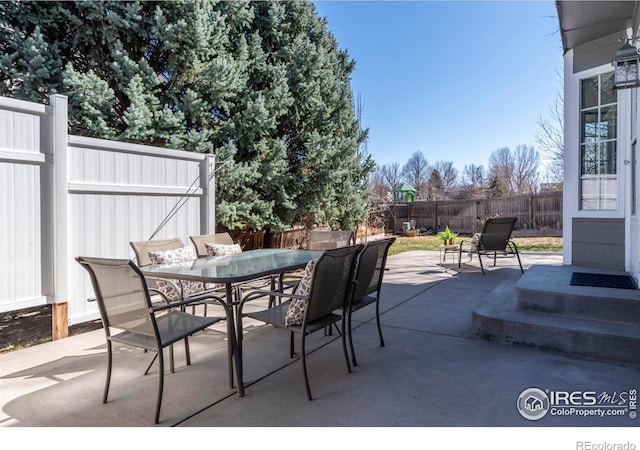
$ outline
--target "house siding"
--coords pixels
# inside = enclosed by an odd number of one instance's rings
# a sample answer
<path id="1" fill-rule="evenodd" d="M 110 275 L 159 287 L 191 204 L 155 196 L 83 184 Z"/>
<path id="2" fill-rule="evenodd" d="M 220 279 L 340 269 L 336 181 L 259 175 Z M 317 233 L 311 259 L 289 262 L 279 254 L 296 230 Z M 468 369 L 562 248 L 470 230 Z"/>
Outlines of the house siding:
<path id="1" fill-rule="evenodd" d="M 572 264 L 577 265 L 598 268 L 602 268 L 621 271 L 625 271 L 625 218 L 608 218 L 604 219 L 592 218 L 572 218 Z"/>
<path id="2" fill-rule="evenodd" d="M 626 34 L 626 29 L 621 29 L 620 31 L 604 37 L 576 47 L 574 51 L 573 72 L 576 73 L 599 66 L 606 64 L 610 64 L 622 44 L 618 39 Z"/>

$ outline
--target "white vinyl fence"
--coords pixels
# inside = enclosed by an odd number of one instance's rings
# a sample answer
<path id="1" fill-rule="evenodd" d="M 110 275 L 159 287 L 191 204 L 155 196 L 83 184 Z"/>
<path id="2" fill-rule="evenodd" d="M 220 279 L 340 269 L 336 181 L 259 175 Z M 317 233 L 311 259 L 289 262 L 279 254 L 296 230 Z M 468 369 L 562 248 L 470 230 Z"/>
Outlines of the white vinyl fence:
<path id="1" fill-rule="evenodd" d="M 60 95 L 52 95 L 49 106 L 0 97 L 0 212 L 0 302 L 0 313 L 48 303 L 67 303 L 69 325 L 99 318 L 97 304 L 85 301 L 94 295 L 87 274 L 73 259 L 77 256 L 135 258 L 129 241 L 179 237 L 189 246 L 189 235 L 214 233 L 215 220 L 214 157 L 210 155 L 77 136 L 67 135 L 67 98 Z"/>

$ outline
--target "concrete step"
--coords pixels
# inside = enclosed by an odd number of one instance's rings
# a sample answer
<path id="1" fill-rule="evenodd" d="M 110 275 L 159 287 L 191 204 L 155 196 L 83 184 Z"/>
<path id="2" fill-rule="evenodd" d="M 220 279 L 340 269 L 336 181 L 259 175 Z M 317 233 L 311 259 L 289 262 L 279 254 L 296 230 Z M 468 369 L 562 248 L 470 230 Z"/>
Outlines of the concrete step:
<path id="1" fill-rule="evenodd" d="M 627 323 L 596 320 L 523 310 L 515 306 L 514 301 L 515 282 L 506 280 L 487 296 L 482 304 L 472 312 L 472 321 L 474 332 L 486 339 L 506 343 L 523 344 L 565 353 L 584 358 L 620 363 L 640 367 L 640 327 Z"/>
<path id="2" fill-rule="evenodd" d="M 518 308 L 525 310 L 555 314 L 581 318 L 639 324 L 640 320 L 640 290 L 617 289 L 611 288 L 576 286 L 571 286 L 570 281 L 573 272 L 603 273 L 621 275 L 626 273 L 576 266 L 547 266 L 541 265 L 530 267 L 518 281 L 515 287 L 513 300 Z"/>

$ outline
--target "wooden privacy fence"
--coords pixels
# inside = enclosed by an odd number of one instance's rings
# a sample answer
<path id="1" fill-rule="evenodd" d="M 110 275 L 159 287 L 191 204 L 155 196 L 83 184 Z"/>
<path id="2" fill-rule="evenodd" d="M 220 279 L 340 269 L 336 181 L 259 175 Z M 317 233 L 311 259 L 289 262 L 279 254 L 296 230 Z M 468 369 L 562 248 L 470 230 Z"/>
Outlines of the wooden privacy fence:
<path id="1" fill-rule="evenodd" d="M 235 242 L 241 245 L 242 250 L 249 250 L 261 248 L 306 248 L 307 246 L 310 230 L 303 227 L 296 227 L 281 233 L 267 234 L 263 231 L 245 232 L 233 237 Z M 384 238 L 385 229 L 367 226 L 360 226 L 354 231 L 356 243 L 364 243 L 370 241 Z M 314 230 L 329 230 L 329 227 L 315 227 Z"/>
<path id="2" fill-rule="evenodd" d="M 409 221 L 410 227 L 426 231 L 431 229 L 434 233 L 444 230 L 446 226 L 458 233 L 470 235 L 481 230 L 483 220 L 493 215 L 506 216 L 514 216 L 518 218 L 516 225 L 516 234 L 520 236 L 551 235 L 562 236 L 562 192 L 558 191 L 547 194 L 474 200 L 430 201 L 420 201 L 401 204 L 397 203 L 388 205 L 385 214 L 385 224 L 387 230 L 399 233 L 403 231 L 403 224 Z"/>

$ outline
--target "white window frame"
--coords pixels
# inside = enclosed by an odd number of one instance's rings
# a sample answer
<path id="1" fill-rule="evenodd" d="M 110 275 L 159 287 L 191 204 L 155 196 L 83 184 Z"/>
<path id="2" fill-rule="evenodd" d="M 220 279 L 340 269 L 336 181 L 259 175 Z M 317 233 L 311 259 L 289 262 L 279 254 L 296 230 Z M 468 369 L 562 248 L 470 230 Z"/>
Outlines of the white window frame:
<path id="1" fill-rule="evenodd" d="M 624 185 L 626 177 L 623 162 L 628 144 L 627 137 L 622 125 L 628 120 L 627 113 L 621 106 L 621 92 L 623 96 L 625 90 L 619 90 L 617 96 L 616 167 L 617 184 L 616 189 L 616 209 L 608 210 L 585 210 L 581 209 L 581 129 L 581 81 L 610 72 L 614 69 L 610 63 L 576 73 L 565 74 L 565 83 L 569 82 L 570 86 L 565 86 L 565 175 L 565 207 L 573 218 L 624 218 L 626 203 Z M 569 69 L 565 64 L 565 70 Z"/>

